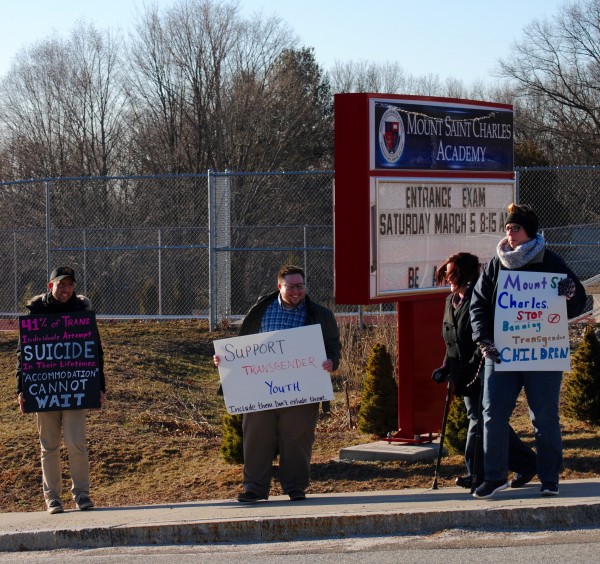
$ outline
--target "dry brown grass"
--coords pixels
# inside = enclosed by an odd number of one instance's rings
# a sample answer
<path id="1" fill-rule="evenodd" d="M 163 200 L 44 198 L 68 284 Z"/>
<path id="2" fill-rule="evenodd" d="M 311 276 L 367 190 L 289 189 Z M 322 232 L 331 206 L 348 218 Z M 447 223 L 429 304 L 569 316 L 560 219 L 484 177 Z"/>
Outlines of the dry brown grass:
<path id="1" fill-rule="evenodd" d="M 97 504 L 104 506 L 121 506 L 232 498 L 240 491 L 241 466 L 224 464 L 219 454 L 221 417 L 224 412 L 222 398 L 216 395 L 218 376 L 211 362 L 213 338 L 224 338 L 225 333 L 211 335 L 203 322 L 186 321 L 157 323 L 101 323 L 100 328 L 106 356 L 108 399 L 103 410 L 91 413 L 88 432 L 92 473 L 92 495 Z M 395 358 L 394 327 L 379 327 L 361 331 L 342 325 L 345 360 L 335 379 L 336 397 L 330 416 L 320 421 L 313 459 L 310 493 L 339 492 L 432 487 L 433 463 L 346 463 L 338 460 L 339 448 L 372 441 L 372 438 L 348 426 L 350 417 L 356 422 L 356 409 L 360 401 L 360 381 L 366 359 L 375 342 L 384 342 Z M 0 331 L 0 366 L 3 382 L 0 394 L 0 445 L 0 483 L 3 511 L 38 511 L 43 509 L 38 441 L 33 415 L 19 415 L 15 398 L 14 370 L 17 333 Z M 565 467 L 563 478 L 596 477 L 600 475 L 599 457 L 600 431 L 569 420 L 564 420 Z M 444 458 L 439 486 L 450 486 L 454 477 L 464 471 L 461 456 Z M 512 423 L 528 443 L 534 443 L 525 403 L 521 400 Z M 349 405 L 346 400 L 344 381 L 349 381 Z M 272 495 L 282 493 L 275 479 Z"/>

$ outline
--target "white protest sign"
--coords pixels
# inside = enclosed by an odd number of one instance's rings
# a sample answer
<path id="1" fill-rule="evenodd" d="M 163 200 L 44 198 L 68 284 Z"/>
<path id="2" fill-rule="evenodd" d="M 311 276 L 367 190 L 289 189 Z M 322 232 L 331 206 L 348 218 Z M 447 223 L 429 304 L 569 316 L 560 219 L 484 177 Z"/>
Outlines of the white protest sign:
<path id="1" fill-rule="evenodd" d="M 566 305 L 566 297 L 557 295 L 557 284 L 566 274 L 500 270 L 498 280 L 494 327 L 494 342 L 500 354 L 502 363 L 495 365 L 495 371 L 542 371 L 564 371 L 570 369 L 570 346 Z"/>
<path id="2" fill-rule="evenodd" d="M 261 333 L 214 341 L 215 354 L 220 358 L 218 369 L 223 389 L 226 408 L 230 414 L 238 414 L 287 407 L 332 400 L 334 396 L 331 380 L 328 372 L 323 369 L 322 363 L 327 359 L 322 335 L 321 326 L 317 324 L 285 330 Z"/>

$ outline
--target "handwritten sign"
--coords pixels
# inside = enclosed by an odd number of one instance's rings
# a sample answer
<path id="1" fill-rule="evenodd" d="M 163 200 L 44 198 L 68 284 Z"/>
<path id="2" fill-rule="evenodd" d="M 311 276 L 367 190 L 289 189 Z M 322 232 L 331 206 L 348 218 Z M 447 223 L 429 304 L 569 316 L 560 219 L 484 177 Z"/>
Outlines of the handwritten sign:
<path id="1" fill-rule="evenodd" d="M 555 273 L 508 271 L 502 269 L 499 273 L 495 310 L 494 331 L 495 344 L 500 353 L 502 362 L 494 368 L 498 371 L 509 371 L 513 370 L 526 371 L 564 371 L 570 369 L 570 346 L 566 305 L 566 297 L 557 295 L 557 283 L 567 275 Z"/>
<path id="2" fill-rule="evenodd" d="M 98 347 L 98 333 L 94 312 L 86 311 L 60 314 L 20 316 L 19 321 L 23 393 L 25 400 L 25 412 L 52 411 L 100 407 L 100 385 Z"/>
<path id="3" fill-rule="evenodd" d="M 322 367 L 322 363 L 327 359 L 320 325 L 309 325 L 302 327 L 278 331 L 268 332 L 214 341 L 215 354 L 219 356 L 220 360 L 218 369 L 223 389 L 226 408 L 231 415 L 300 405 L 330 400 L 334 397 L 330 376 Z"/>

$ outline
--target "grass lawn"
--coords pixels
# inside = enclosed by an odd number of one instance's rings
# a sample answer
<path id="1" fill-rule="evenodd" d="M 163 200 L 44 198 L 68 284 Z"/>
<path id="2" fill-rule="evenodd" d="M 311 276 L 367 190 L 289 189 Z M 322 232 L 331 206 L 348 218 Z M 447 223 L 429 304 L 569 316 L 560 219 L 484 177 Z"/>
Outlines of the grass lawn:
<path id="1" fill-rule="evenodd" d="M 102 410 L 90 412 L 88 432 L 91 467 L 92 497 L 98 506 L 122 506 L 233 498 L 241 489 L 242 466 L 224 464 L 219 453 L 221 418 L 225 411 L 221 397 L 217 395 L 218 375 L 212 363 L 212 339 L 234 335 L 221 332 L 210 335 L 207 325 L 200 321 L 164 322 L 99 322 L 104 351 L 108 400 Z M 348 427 L 349 412 L 345 395 L 341 390 L 333 403 L 330 416 L 320 421 L 313 459 L 310 493 L 339 492 L 432 487 L 434 463 L 376 462 L 339 462 L 339 448 L 372 441 L 371 437 Z M 13 331 L 0 332 L 0 372 L 3 383 L 0 394 L 0 485 L 3 511 L 39 511 L 44 509 L 38 441 L 34 415 L 20 415 L 16 401 L 14 371 L 16 356 L 17 333 Z M 600 477 L 600 429 L 563 418 L 565 467 L 562 479 Z M 465 472 L 462 456 L 454 455 L 443 459 L 439 487 L 452 486 L 454 477 Z M 528 443 L 534 444 L 525 402 L 521 400 L 513 418 L 513 426 Z M 360 401 L 360 389 L 351 389 L 350 394 L 350 413 L 356 421 L 356 409 Z M 278 482 L 274 480 L 272 495 L 281 494 Z M 66 478 L 63 500 L 70 500 Z M 62 452 L 66 476 L 66 452 Z"/>

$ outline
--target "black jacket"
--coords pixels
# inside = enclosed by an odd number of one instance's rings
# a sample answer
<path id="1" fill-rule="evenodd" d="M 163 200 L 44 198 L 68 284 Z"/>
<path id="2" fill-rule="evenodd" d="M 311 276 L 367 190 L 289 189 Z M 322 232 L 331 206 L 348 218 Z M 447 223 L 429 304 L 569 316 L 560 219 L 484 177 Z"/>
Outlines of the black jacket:
<path id="1" fill-rule="evenodd" d="M 453 294 L 450 294 L 446 300 L 443 322 L 442 335 L 446 345 L 446 352 L 444 363 L 450 371 L 450 378 L 453 382 L 455 387 L 455 394 L 463 396 L 478 397 L 480 389 L 477 374 L 482 356 L 478 346 L 473 342 L 469 310 L 472 292 L 472 288 L 468 288 L 461 304 L 456 310 L 452 304 Z"/>
<path id="2" fill-rule="evenodd" d="M 339 332 L 335 316 L 331 310 L 310 300 L 309 296 L 305 296 L 305 301 L 307 313 L 306 325 L 320 324 L 321 326 L 327 358 L 333 360 L 333 370 L 337 369 L 339 365 L 341 346 L 339 338 Z M 261 321 L 268 307 L 276 300 L 279 295 L 279 291 L 275 291 L 267 295 L 260 297 L 247 314 L 242 323 L 239 335 L 241 336 L 259 333 Z"/>
<path id="3" fill-rule="evenodd" d="M 68 302 L 64 303 L 57 301 L 50 292 L 33 297 L 26 305 L 31 314 L 51 314 L 84 311 L 91 309 L 91 303 L 89 299 L 82 295 L 73 295 Z M 100 387 L 101 391 L 105 393 L 104 359 L 103 352 L 99 334 L 98 336 L 99 373 Z M 22 373 L 20 345 L 17 352 L 17 368 L 16 372 L 17 390 L 17 395 L 22 392 Z"/>
<path id="4" fill-rule="evenodd" d="M 496 301 L 498 274 L 501 269 L 505 269 L 501 264 L 497 255 L 487 263 L 474 289 L 471 301 L 470 312 L 473 334 L 473 339 L 477 342 L 486 339 L 493 341 L 494 311 Z M 586 296 L 584 288 L 578 278 L 566 264 L 560 256 L 545 247 L 531 262 L 515 271 L 552 272 L 565 274 L 572 279 L 576 286 L 576 292 L 572 299 L 567 300 L 567 312 L 568 318 L 576 317 L 584 311 L 586 300 Z"/>

